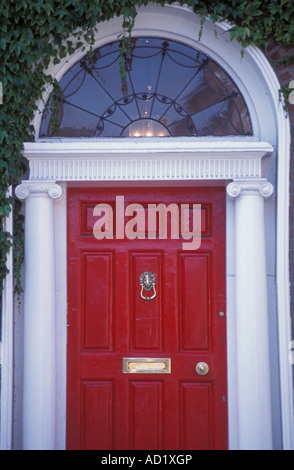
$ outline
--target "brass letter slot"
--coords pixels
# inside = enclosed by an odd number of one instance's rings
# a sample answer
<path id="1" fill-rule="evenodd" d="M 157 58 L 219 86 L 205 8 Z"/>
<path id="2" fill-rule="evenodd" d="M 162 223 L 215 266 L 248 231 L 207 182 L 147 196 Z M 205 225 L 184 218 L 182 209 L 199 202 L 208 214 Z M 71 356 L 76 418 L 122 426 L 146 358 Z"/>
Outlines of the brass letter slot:
<path id="1" fill-rule="evenodd" d="M 123 373 L 134 373 L 165 374 L 171 374 L 171 358 L 123 358 Z"/>

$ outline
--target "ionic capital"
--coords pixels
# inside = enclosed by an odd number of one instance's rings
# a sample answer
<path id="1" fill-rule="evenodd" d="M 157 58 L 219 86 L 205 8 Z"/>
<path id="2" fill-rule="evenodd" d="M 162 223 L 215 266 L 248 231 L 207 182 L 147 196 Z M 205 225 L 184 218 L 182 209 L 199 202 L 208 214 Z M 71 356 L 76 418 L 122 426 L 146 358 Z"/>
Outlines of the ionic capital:
<path id="1" fill-rule="evenodd" d="M 62 187 L 54 182 L 41 182 L 23 181 L 20 185 L 16 187 L 15 193 L 17 198 L 21 200 L 25 200 L 29 197 L 49 197 L 55 200 L 60 199 L 63 193 Z"/>
<path id="2" fill-rule="evenodd" d="M 237 198 L 240 194 L 253 195 L 257 192 L 264 198 L 269 198 L 273 193 L 274 188 L 272 184 L 267 181 L 267 179 L 243 179 L 241 180 L 235 180 L 227 186 L 227 193 L 229 197 L 233 198 Z"/>

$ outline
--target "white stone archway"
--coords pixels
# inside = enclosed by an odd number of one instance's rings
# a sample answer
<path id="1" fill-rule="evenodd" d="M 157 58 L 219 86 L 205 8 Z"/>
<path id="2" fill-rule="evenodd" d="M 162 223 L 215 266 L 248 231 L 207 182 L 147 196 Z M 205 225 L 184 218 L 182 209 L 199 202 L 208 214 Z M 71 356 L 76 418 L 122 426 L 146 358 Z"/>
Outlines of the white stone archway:
<path id="1" fill-rule="evenodd" d="M 288 346 L 290 339 L 288 240 L 289 153 L 290 141 L 289 124 L 278 101 L 279 84 L 268 62 L 260 51 L 252 47 L 248 48 L 242 61 L 239 46 L 229 41 L 225 25 L 214 26 L 207 22 L 204 27 L 201 43 L 197 41 L 200 21 L 189 9 L 171 6 L 165 8 L 150 6 L 139 11 L 133 35 L 165 37 L 183 42 L 201 50 L 221 65 L 237 84 L 247 103 L 251 115 L 254 132 L 254 137 L 223 139 L 170 139 L 130 141 L 106 140 L 85 140 L 47 139 L 25 144 L 24 156 L 30 161 L 30 179 L 17 188 L 17 196 L 26 202 L 25 336 L 24 409 L 24 447 L 52 449 L 65 447 L 66 332 L 66 184 L 112 184 L 116 182 L 176 182 L 183 184 L 198 182 L 228 184 L 227 231 L 228 341 L 230 449 L 272 448 L 272 392 L 270 377 L 273 366 L 269 348 L 268 315 L 276 316 L 279 328 L 278 344 L 279 362 L 273 365 L 281 370 L 274 376 L 279 377 L 281 397 L 279 402 L 282 424 L 283 448 L 290 449 L 293 445 L 293 416 L 291 367 L 288 361 Z M 121 19 L 115 19 L 100 26 L 96 38 L 96 47 L 116 39 L 121 30 Z M 49 71 L 59 80 L 70 66 L 82 57 L 83 51 L 78 52 L 57 66 L 52 66 Z M 276 290 L 277 310 L 268 307 L 267 283 Z M 272 195 L 274 183 L 277 203 L 276 215 L 274 202 L 270 202 L 264 214 L 264 200 Z M 34 125 L 38 134 L 40 115 L 36 115 Z M 249 258 L 244 259 L 244 243 L 248 246 Z M 63 199 L 53 203 L 64 192 Z M 51 372 L 45 376 L 44 367 Z"/>

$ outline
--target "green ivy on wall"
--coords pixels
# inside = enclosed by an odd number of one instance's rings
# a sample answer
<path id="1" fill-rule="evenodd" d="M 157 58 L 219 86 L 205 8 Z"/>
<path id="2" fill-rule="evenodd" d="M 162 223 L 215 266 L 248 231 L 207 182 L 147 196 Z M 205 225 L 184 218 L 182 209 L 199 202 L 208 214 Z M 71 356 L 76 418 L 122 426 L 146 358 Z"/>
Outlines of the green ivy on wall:
<path id="1" fill-rule="evenodd" d="M 13 198 L 7 197 L 8 187 L 17 185 L 25 171 L 25 167 L 22 157 L 23 141 L 34 141 L 34 130 L 30 124 L 37 109 L 36 103 L 42 95 L 46 84 L 53 83 L 53 79 L 45 74 L 51 60 L 56 63 L 82 46 L 89 48 L 93 44 L 95 32 L 101 22 L 110 20 L 116 16 L 122 16 L 123 47 L 127 47 L 127 40 L 133 28 L 136 16 L 136 8 L 149 3 L 163 5 L 175 3 L 188 6 L 202 18 L 202 25 L 207 19 L 213 22 L 226 21 L 232 25 L 229 31 L 231 40 L 236 40 L 245 48 L 251 44 L 266 48 L 272 38 L 282 45 L 294 45 L 293 0 L 265 0 L 261 1 L 235 0 L 180 0 L 176 2 L 169 0 L 0 0 L 0 81 L 3 87 L 3 102 L 0 107 L 0 287 L 6 275 L 6 258 L 13 242 L 15 267 L 16 293 L 21 293 L 20 271 L 23 260 L 23 242 L 22 219 L 20 212 L 20 204 Z M 14 239 L 4 229 L 4 218 L 10 214 L 14 206 Z M 123 79 L 124 67 L 122 54 L 121 73 Z"/>

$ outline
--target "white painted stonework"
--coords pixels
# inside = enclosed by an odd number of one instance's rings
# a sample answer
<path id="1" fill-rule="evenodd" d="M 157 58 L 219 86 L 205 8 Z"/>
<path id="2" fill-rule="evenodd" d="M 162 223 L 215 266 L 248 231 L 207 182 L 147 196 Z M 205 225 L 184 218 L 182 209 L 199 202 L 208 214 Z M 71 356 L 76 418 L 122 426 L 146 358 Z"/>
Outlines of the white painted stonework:
<path id="1" fill-rule="evenodd" d="M 259 142 L 244 142 L 220 140 L 215 139 L 211 142 L 203 141 L 193 137 L 188 139 L 181 138 L 139 139 L 118 139 L 70 141 L 63 139 L 58 141 L 33 143 L 25 145 L 24 156 L 29 160 L 30 174 L 30 180 L 83 181 L 112 181 L 201 180 L 225 180 L 237 178 L 261 178 L 261 161 L 264 156 L 273 152 L 273 148 L 270 144 Z"/>
<path id="2" fill-rule="evenodd" d="M 25 250 L 27 254 L 25 262 L 25 302 L 24 306 L 25 316 L 24 341 L 25 346 L 24 361 L 23 420 L 24 424 L 23 449 L 36 449 L 49 450 L 55 448 L 56 392 L 56 359 L 55 355 L 56 347 L 55 319 L 56 303 L 55 254 L 54 231 L 54 214 L 53 201 L 62 195 L 62 190 L 60 186 L 52 183 L 44 182 L 23 184 L 17 188 L 16 194 L 19 199 L 26 200 L 25 211 Z"/>
<path id="3" fill-rule="evenodd" d="M 277 433 L 284 449 L 293 449 L 293 404 L 292 373 L 288 358 L 290 334 L 288 243 L 289 156 L 290 142 L 289 124 L 278 101 L 279 84 L 270 66 L 261 52 L 254 48 L 248 48 L 242 62 L 239 45 L 230 42 L 226 33 L 226 25 L 205 25 L 201 42 L 197 42 L 199 20 L 189 9 L 172 6 L 164 8 L 152 6 L 140 10 L 133 36 L 147 35 L 165 37 L 180 41 L 201 50 L 219 63 L 232 77 L 246 100 L 251 115 L 254 132 L 254 137 L 220 139 L 216 138 L 102 139 L 44 139 L 24 144 L 24 155 L 29 162 L 29 180 L 23 182 L 16 190 L 16 195 L 25 202 L 26 227 L 25 298 L 23 433 L 23 448 L 28 449 L 65 449 L 66 383 L 66 191 L 67 185 L 174 185 L 206 185 L 219 184 L 227 187 L 227 288 L 229 428 L 231 449 L 272 449 L 275 442 L 273 422 L 280 420 L 282 424 Z M 116 19 L 100 26 L 96 39 L 96 48 L 117 38 L 121 27 L 121 19 Z M 71 56 L 49 70 L 59 80 L 70 66 L 82 57 L 83 50 Z M 276 318 L 278 329 L 277 351 L 273 359 L 273 346 L 270 342 L 270 331 L 273 331 L 272 318 Z M 37 114 L 34 124 L 37 136 L 41 117 Z M 273 392 L 273 381 L 275 392 L 281 396 L 276 398 Z M 278 407 L 278 419 L 273 410 Z"/>
<path id="4" fill-rule="evenodd" d="M 237 393 L 239 428 L 239 444 L 241 449 L 271 449 L 272 431 L 270 384 L 270 366 L 267 294 L 267 280 L 264 214 L 264 198 L 270 198 L 273 192 L 273 186 L 265 180 L 245 180 L 236 180 L 228 185 L 227 192 L 229 196 L 236 199 L 236 305 L 236 352 L 238 389 Z"/>

